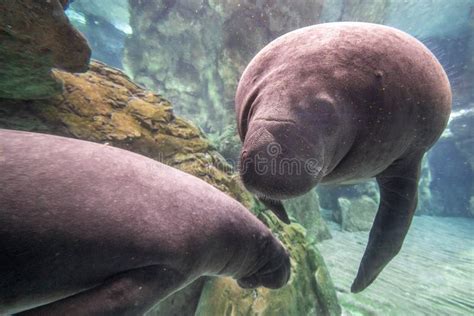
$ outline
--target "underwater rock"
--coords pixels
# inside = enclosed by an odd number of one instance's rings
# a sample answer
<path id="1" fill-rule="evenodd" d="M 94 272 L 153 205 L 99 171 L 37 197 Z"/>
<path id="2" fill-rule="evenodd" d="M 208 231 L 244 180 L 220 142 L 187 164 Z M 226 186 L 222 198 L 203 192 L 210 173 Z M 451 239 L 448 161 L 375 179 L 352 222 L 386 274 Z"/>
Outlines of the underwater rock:
<path id="1" fill-rule="evenodd" d="M 470 53 L 468 59 L 467 66 L 464 83 L 466 83 L 465 88 L 466 86 L 466 91 L 470 100 L 474 100 L 474 54 Z M 469 53 L 474 51 L 474 6 L 470 9 L 471 16 L 469 26 L 469 31 L 470 37 L 468 43 L 468 49 Z M 473 108 L 472 104 L 470 108 Z"/>
<path id="2" fill-rule="evenodd" d="M 214 1 L 155 0 L 147 1 L 131 0 L 130 5 L 130 24 L 134 32 L 126 43 L 124 64 L 127 72 L 131 74 L 134 80 L 152 89 L 161 91 L 173 104 L 177 113 L 192 119 L 208 133 L 222 134 L 228 125 L 234 124 L 233 108 L 234 96 L 238 78 L 253 55 L 267 43 L 281 34 L 299 27 L 318 23 L 324 0 L 305 1 L 301 0 L 289 2 L 280 0 L 274 1 L 238 1 L 234 0 Z"/>
<path id="3" fill-rule="evenodd" d="M 337 209 L 340 213 L 338 216 L 340 219 L 341 226 L 343 230 L 351 232 L 360 231 L 369 231 L 371 227 L 378 209 L 378 204 L 371 198 L 366 195 L 362 195 L 361 197 L 349 199 L 343 198 L 338 199 L 339 208 Z"/>
<path id="4" fill-rule="evenodd" d="M 254 203 L 252 196 L 243 189 L 238 178 L 222 156 L 214 150 L 205 136 L 195 125 L 173 114 L 171 104 L 160 96 L 145 90 L 134 83 L 120 71 L 110 68 L 99 62 L 93 61 L 90 66 L 90 71 L 84 74 L 72 74 L 57 70 L 53 72 L 55 77 L 64 82 L 64 94 L 45 100 L 22 101 L 18 100 L 3 100 L 0 109 L 0 128 L 5 128 L 46 133 L 104 143 L 126 149 L 160 161 L 194 175 L 204 180 L 230 195 L 248 207 L 252 207 Z M 338 310 L 338 306 L 334 290 L 322 258 L 316 249 L 309 250 L 309 245 L 304 228 L 296 223 L 284 228 L 274 219 L 269 222 L 272 228 L 281 231 L 285 245 L 299 254 L 292 261 L 299 266 L 293 278 L 303 281 L 293 283 L 285 288 L 285 293 L 300 303 L 306 300 L 306 309 L 316 305 L 323 310 Z M 200 284 L 193 284 L 170 297 L 151 311 L 149 315 L 192 315 L 193 304 L 200 298 Z M 269 291 L 265 299 L 286 302 L 277 292 Z M 220 295 L 214 292 L 206 285 L 206 295 Z M 238 288 L 241 294 L 249 291 Z M 317 278 L 309 277 L 316 274 Z M 287 308 L 297 308 L 293 305 Z"/>
<path id="5" fill-rule="evenodd" d="M 62 85 L 51 76 L 51 68 L 55 67 L 70 72 L 83 72 L 87 70 L 91 52 L 86 40 L 69 22 L 63 11 L 63 6 L 68 2 L 55 0 L 49 1 L 19 0 L 17 1 L 0 1 L 0 98 L 21 99 L 34 99 L 47 98 L 53 95 L 61 93 Z"/>
<path id="6" fill-rule="evenodd" d="M 317 189 L 321 207 L 327 210 L 331 211 L 332 220 L 340 224 L 342 223 L 340 207 L 338 199 L 343 198 L 349 200 L 361 198 L 363 196 L 367 196 L 369 197 L 378 204 L 380 199 L 379 192 L 376 181 L 374 180 L 367 181 L 351 185 L 342 185 L 338 186 L 332 185 L 322 185 L 317 187 Z"/>
<path id="7" fill-rule="evenodd" d="M 295 316 L 304 315 L 340 315 L 341 311 L 330 276 L 322 258 L 314 247 L 310 245 L 305 237 L 304 229 L 298 224 L 282 225 L 272 213 L 262 217 L 270 226 L 278 237 L 288 248 L 292 261 L 292 275 L 288 285 L 278 290 L 270 290 L 261 288 L 254 290 L 242 290 L 231 279 L 225 278 L 215 279 L 205 285 L 195 316 L 222 315 L 233 315 L 237 316 L 252 315 L 266 316 L 281 315 Z"/>
<path id="8" fill-rule="evenodd" d="M 376 23 L 383 24 L 385 16 L 390 7 L 391 1 L 389 0 L 368 1 L 362 0 L 335 0 L 325 3 L 321 16 L 322 22 L 347 21 L 355 21 Z"/>
<path id="9" fill-rule="evenodd" d="M 434 201 L 430 186 L 433 179 L 428 157 L 430 153 L 428 153 L 423 159 L 421 167 L 421 174 L 419 183 L 418 196 L 418 204 L 415 215 L 434 215 L 433 210 L 438 209 L 435 204 Z"/>
<path id="10" fill-rule="evenodd" d="M 455 142 L 456 146 L 461 153 L 469 164 L 472 171 L 474 171 L 474 137 L 473 139 L 474 131 L 474 103 L 471 103 L 467 110 L 462 110 L 456 113 L 453 116 L 448 126 L 450 133 L 447 138 L 451 138 Z"/>
<path id="11" fill-rule="evenodd" d="M 399 28 L 419 38 L 440 37 L 445 37 L 449 36 L 456 37 L 456 35 L 464 31 L 467 25 L 466 21 L 470 18 L 470 10 L 474 3 L 470 0 L 458 0 L 454 1 L 436 0 L 430 0 L 428 5 L 426 1 L 413 0 L 406 0 L 402 1 L 388 1 L 390 5 L 384 21 L 387 25 Z"/>
<path id="12" fill-rule="evenodd" d="M 472 4 L 472 0 L 459 0 L 455 1 L 435 0 L 430 0 L 428 5 L 426 1 L 412 0 L 397 1 L 383 0 L 372 1 L 362 0 L 334 0 L 325 2 L 321 15 L 322 22 L 347 21 L 353 21 L 377 23 L 395 27 L 404 31 L 418 38 L 424 39 L 434 37 L 442 37 L 451 36 L 456 37 L 456 35 L 464 31 L 468 21 Z M 438 13 L 443 11 L 443 15 Z"/>
<path id="13" fill-rule="evenodd" d="M 452 140 L 441 139 L 428 156 L 430 166 L 431 180 L 429 184 L 431 192 L 432 201 L 431 208 L 424 214 L 443 216 L 470 216 L 469 207 L 469 199 L 472 193 L 473 184 L 473 172 L 469 164 Z"/>
<path id="14" fill-rule="evenodd" d="M 429 187 L 431 192 L 431 202 L 430 207 L 424 214 L 431 215 L 472 217 L 470 200 L 474 195 L 474 140 L 472 136 L 474 133 L 474 111 L 471 104 L 471 109 L 455 111 L 452 115 L 448 127 L 439 142 L 429 153 L 428 157 L 431 175 L 429 183 Z"/>
<path id="15" fill-rule="evenodd" d="M 474 217 L 474 195 L 470 197 L 470 212 L 473 217 Z"/>
<path id="16" fill-rule="evenodd" d="M 330 231 L 321 215 L 320 210 L 319 200 L 317 192 L 314 189 L 304 195 L 299 197 L 284 201 L 284 205 L 289 215 L 295 218 L 297 222 L 301 224 L 306 230 L 306 235 L 309 241 L 317 243 L 332 237 Z"/>

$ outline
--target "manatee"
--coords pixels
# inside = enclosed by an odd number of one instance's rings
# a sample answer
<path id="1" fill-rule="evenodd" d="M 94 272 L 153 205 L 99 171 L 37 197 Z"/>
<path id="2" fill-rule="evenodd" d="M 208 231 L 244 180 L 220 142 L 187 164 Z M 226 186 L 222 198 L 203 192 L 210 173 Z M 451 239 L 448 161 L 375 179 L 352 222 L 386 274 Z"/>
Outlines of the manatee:
<path id="1" fill-rule="evenodd" d="M 234 277 L 243 288 L 262 286 L 270 288 L 281 288 L 288 280 L 290 273 L 289 255 L 270 230 L 243 206 L 230 197 L 197 178 L 148 158 L 114 147 L 78 140 L 36 133 L 0 130 L 0 314 L 18 313 L 24 315 L 137 315 L 145 312 L 159 301 L 203 275 L 224 275 Z"/>
<path id="2" fill-rule="evenodd" d="M 319 184 L 347 184 L 375 177 L 380 188 L 381 200 L 370 234 L 367 246 L 351 291 L 358 292 L 370 285 L 391 259 L 399 252 L 417 206 L 417 191 L 421 161 L 425 153 L 437 140 L 446 126 L 451 109 L 452 95 L 447 75 L 434 55 L 420 42 L 408 34 L 391 27 L 367 23 L 342 22 L 316 25 L 296 30 L 279 37 L 261 50 L 252 60 L 243 73 L 237 88 L 235 100 L 238 130 L 243 143 L 240 160 L 240 172 L 243 183 L 283 220 L 289 222 L 281 201 L 304 194 Z"/>

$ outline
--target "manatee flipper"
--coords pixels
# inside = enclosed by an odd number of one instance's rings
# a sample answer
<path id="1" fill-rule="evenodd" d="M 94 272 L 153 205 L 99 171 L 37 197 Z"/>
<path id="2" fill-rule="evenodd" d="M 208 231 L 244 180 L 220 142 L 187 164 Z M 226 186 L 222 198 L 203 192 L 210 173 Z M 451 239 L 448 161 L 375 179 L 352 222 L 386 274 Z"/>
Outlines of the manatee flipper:
<path id="1" fill-rule="evenodd" d="M 158 302 L 183 286 L 184 280 L 181 274 L 173 270 L 159 266 L 151 266 L 125 272 L 112 277 L 96 287 L 52 303 L 19 313 L 14 315 L 28 316 L 55 315 L 82 316 L 83 315 L 95 316 L 130 315 L 142 315 Z"/>
<path id="2" fill-rule="evenodd" d="M 401 159 L 396 161 L 384 171 L 376 177 L 380 191 L 380 204 L 370 233 L 368 243 L 364 255 L 360 264 L 357 276 L 352 285 L 351 292 L 356 293 L 362 291 L 372 283 L 391 259 L 397 255 L 400 250 L 413 218 L 417 204 L 417 191 L 420 174 L 422 156 L 417 155 L 417 158 Z"/>
<path id="3" fill-rule="evenodd" d="M 281 201 L 277 200 L 274 200 L 259 198 L 259 201 L 263 204 L 270 210 L 282 221 L 287 224 L 290 224 L 290 220 L 284 207 Z"/>

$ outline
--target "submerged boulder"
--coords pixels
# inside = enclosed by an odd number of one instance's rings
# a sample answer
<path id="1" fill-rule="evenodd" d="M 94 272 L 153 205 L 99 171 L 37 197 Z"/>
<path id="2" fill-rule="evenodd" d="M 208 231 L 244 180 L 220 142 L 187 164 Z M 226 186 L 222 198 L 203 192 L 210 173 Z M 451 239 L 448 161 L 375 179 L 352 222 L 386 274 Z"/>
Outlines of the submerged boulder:
<path id="1" fill-rule="evenodd" d="M 318 195 L 314 189 L 304 195 L 299 197 L 284 201 L 284 205 L 289 215 L 295 218 L 297 222 L 301 224 L 306 230 L 307 239 L 311 242 L 317 243 L 332 237 L 328 227 L 321 214 Z"/>
<path id="2" fill-rule="evenodd" d="M 70 23 L 64 12 L 64 7 L 68 1 L 49 0 L 51 1 L 18 0 L 14 1 L 0 1 L 0 98 L 21 99 L 34 99 L 47 98 L 62 92 L 62 86 L 51 74 L 51 68 L 53 67 L 72 72 L 83 72 L 87 70 L 91 52 L 86 40 Z"/>
<path id="3" fill-rule="evenodd" d="M 336 209 L 340 220 L 341 228 L 344 230 L 352 232 L 359 231 L 369 231 L 371 228 L 378 208 L 378 204 L 373 199 L 366 195 L 362 195 L 361 197 L 348 199 L 346 198 L 339 198 L 338 200 L 339 208 Z"/>
<path id="4" fill-rule="evenodd" d="M 84 74 L 72 74 L 57 70 L 53 71 L 55 78 L 63 82 L 64 94 L 45 100 L 26 101 L 7 99 L 0 100 L 0 128 L 6 128 L 46 133 L 92 141 L 119 147 L 153 158 L 201 178 L 251 208 L 255 203 L 251 195 L 241 187 L 238 177 L 220 154 L 215 151 L 203 133 L 191 122 L 174 115 L 171 104 L 161 96 L 142 89 L 121 72 L 98 62 L 91 62 L 90 71 Z M 268 313 L 279 310 L 282 315 L 302 315 L 299 311 L 315 311 L 319 315 L 336 314 L 340 313 L 334 288 L 323 260 L 318 251 L 308 242 L 305 229 L 297 224 L 284 226 L 271 215 L 260 214 L 261 216 L 280 238 L 292 254 L 293 274 L 291 283 L 279 291 L 259 289 L 261 296 L 253 297 L 252 292 L 239 288 L 235 281 L 224 279 L 211 279 L 210 283 L 203 279 L 168 298 L 151 311 L 149 315 L 192 315 L 198 303 L 198 315 L 219 315 L 217 307 L 233 303 L 234 297 L 224 296 L 221 289 L 246 299 L 238 302 L 238 309 L 250 311 L 244 315 L 260 315 L 260 307 L 251 310 L 251 306 L 264 306 Z"/>

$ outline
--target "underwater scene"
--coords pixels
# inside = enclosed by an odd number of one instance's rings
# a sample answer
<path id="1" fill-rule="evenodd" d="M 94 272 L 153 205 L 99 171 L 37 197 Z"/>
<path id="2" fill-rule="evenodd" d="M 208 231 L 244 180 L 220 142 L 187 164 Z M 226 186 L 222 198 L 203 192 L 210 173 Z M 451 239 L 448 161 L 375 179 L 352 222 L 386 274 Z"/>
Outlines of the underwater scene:
<path id="1" fill-rule="evenodd" d="M 474 0 L 0 0 L 0 316 L 15 315 L 279 316 L 334 315 L 474 315 Z"/>

